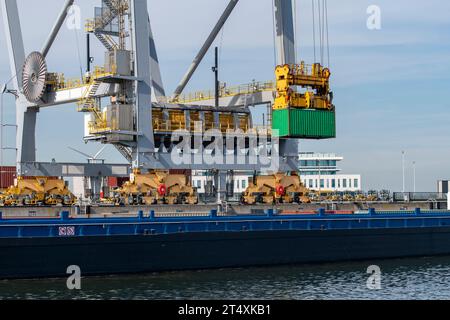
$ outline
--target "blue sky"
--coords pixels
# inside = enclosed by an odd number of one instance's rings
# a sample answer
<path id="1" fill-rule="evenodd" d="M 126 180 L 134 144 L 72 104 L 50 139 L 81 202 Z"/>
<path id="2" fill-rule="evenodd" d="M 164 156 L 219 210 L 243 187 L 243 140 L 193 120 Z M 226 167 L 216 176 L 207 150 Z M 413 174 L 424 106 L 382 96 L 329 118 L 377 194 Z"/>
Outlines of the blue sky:
<path id="1" fill-rule="evenodd" d="M 446 1 L 329 0 L 329 26 L 332 81 L 338 120 L 338 138 L 326 141 L 301 141 L 302 151 L 334 152 L 346 157 L 342 165 L 345 173 L 362 173 L 364 188 L 400 190 L 402 185 L 401 165 L 401 150 L 406 150 L 407 178 L 407 189 L 412 191 L 412 161 L 417 161 L 417 191 L 436 191 L 436 180 L 450 178 L 450 128 L 448 124 L 450 117 L 448 94 L 450 87 L 450 2 Z M 149 0 L 149 11 L 158 48 L 164 83 L 168 91 L 172 92 L 228 1 L 224 0 L 175 0 L 169 1 Z M 221 80 L 230 85 L 247 83 L 253 80 L 273 80 L 274 62 L 273 33 L 271 0 L 241 0 L 216 43 L 221 49 Z M 68 145 L 94 154 L 101 146 L 83 143 L 83 115 L 77 113 L 74 104 L 41 110 L 38 121 L 38 159 L 45 162 L 54 158 L 59 161 L 85 161 L 82 157 L 67 149 Z M 27 52 L 40 49 L 62 5 L 60 0 L 18 0 Z M 84 67 L 84 33 L 63 29 L 48 57 L 49 70 L 65 73 L 67 77 L 80 75 L 77 44 L 78 39 L 82 62 Z M 313 62 L 311 0 L 297 0 L 296 13 L 299 57 L 309 63 Z M 211 50 L 186 90 L 191 91 L 212 88 L 213 75 L 211 69 L 213 54 Z M 2 22 L 0 36 L 0 83 L 10 79 L 9 61 L 7 57 Z M 371 31 L 366 28 L 367 7 L 374 4 L 381 8 L 382 30 Z M 92 16 L 92 4 L 98 5 L 100 1 L 79 0 L 83 20 Z M 13 99 L 5 97 L 6 114 L 10 123 L 14 121 Z M 120 155 L 109 146 L 104 156 L 111 161 L 121 161 Z M 102 63 L 102 47 L 96 43 L 94 49 L 97 65 Z M 13 131 L 8 130 L 6 138 L 10 146 L 14 144 Z M 9 153 L 7 160 L 12 163 L 13 155 Z"/>

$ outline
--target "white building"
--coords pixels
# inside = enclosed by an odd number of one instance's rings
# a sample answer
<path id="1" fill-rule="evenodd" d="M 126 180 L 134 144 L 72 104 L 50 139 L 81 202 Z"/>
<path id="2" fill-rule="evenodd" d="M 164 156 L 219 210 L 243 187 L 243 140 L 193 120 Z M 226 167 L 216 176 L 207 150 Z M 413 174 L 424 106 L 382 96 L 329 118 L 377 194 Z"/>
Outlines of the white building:
<path id="1" fill-rule="evenodd" d="M 248 173 L 243 173 L 235 172 L 234 177 L 234 193 L 237 194 L 243 193 L 249 185 L 249 179 L 252 178 L 252 175 Z M 196 188 L 198 193 L 203 194 L 205 193 L 205 187 L 207 183 L 211 178 L 207 176 L 205 171 L 193 171 L 192 176 L 192 186 Z"/>
<path id="2" fill-rule="evenodd" d="M 361 175 L 357 174 L 340 174 L 341 170 L 337 166 L 338 162 L 343 160 L 343 157 L 339 157 L 334 154 L 306 153 L 299 154 L 299 172 L 303 183 L 308 189 L 313 190 L 347 192 L 361 191 Z M 250 179 L 252 179 L 252 173 L 246 172 L 236 172 L 234 178 L 234 190 L 235 194 L 239 194 L 245 191 L 249 184 Z M 197 189 L 200 194 L 204 194 L 207 181 L 212 179 L 212 177 L 208 177 L 205 171 L 193 171 L 192 176 L 192 185 Z"/>
<path id="3" fill-rule="evenodd" d="M 341 169 L 337 167 L 338 162 L 343 160 L 343 158 L 334 154 L 330 154 L 314 153 L 309 152 L 299 154 L 299 170 L 302 181 L 306 187 L 312 190 L 333 191 L 343 192 L 348 191 L 352 192 L 357 191 L 361 191 L 361 175 L 357 174 L 341 174 Z"/>

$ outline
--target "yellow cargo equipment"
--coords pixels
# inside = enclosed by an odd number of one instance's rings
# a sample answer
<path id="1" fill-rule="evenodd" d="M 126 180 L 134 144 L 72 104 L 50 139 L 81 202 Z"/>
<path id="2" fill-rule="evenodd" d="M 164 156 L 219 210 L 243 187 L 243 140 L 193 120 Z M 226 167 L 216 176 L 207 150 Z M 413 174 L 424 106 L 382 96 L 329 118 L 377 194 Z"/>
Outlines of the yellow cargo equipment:
<path id="1" fill-rule="evenodd" d="M 15 185 L 8 188 L 5 192 L 0 195 L 0 206 L 19 206 L 23 205 L 27 206 L 48 205 L 73 205 L 76 201 L 76 197 L 68 190 L 66 183 L 63 179 L 56 179 L 45 177 L 36 177 L 25 179 L 19 176 Z"/>
<path id="2" fill-rule="evenodd" d="M 247 204 L 266 203 L 264 204 L 287 203 L 309 203 L 310 201 L 309 196 L 308 198 L 309 191 L 302 183 L 297 173 L 295 171 L 289 175 L 282 173 L 264 176 L 255 176 L 252 183 L 250 182 L 249 186 L 242 196 L 242 203 Z"/>
<path id="3" fill-rule="evenodd" d="M 171 174 L 167 171 L 150 171 L 146 173 L 141 173 L 138 169 L 133 174 L 130 181 L 125 183 L 122 187 L 114 191 L 114 201 L 116 205 L 150 205 L 159 203 L 166 204 L 198 204 L 198 196 L 196 190 L 190 184 L 188 177 L 182 174 Z"/>
<path id="4" fill-rule="evenodd" d="M 276 69 L 277 96 L 273 108 L 275 110 L 280 110 L 290 108 L 314 109 L 329 110 L 333 109 L 329 80 L 331 75 L 330 70 L 317 63 L 309 67 L 303 63 L 296 65 L 289 65 L 277 66 Z M 306 90 L 301 93 L 296 91 L 293 87 L 299 87 Z"/>

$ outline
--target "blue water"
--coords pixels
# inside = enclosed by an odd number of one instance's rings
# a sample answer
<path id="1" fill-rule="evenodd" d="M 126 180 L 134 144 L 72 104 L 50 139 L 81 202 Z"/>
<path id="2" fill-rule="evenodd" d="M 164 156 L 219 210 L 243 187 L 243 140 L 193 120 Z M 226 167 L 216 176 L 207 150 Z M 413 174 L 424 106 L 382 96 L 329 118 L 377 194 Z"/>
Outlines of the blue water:
<path id="1" fill-rule="evenodd" d="M 157 274 L 99 277 L 82 278 L 81 290 L 73 291 L 67 289 L 66 279 L 22 280 L 0 281 L 0 299 L 133 299 L 137 300 L 152 299 L 326 299 L 450 299 L 450 257 L 405 259 L 313 265 L 234 269 L 162 273 Z M 378 265 L 381 270 L 381 290 L 372 290 L 367 288 L 367 268 L 371 265 Z"/>

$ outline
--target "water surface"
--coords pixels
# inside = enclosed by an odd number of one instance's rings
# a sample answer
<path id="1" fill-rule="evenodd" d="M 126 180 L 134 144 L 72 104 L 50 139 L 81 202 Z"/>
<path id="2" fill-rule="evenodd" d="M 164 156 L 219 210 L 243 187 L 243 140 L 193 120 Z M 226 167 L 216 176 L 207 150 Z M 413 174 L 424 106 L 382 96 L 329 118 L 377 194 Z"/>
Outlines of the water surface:
<path id="1" fill-rule="evenodd" d="M 252 268 L 160 273 L 156 274 L 99 277 L 82 278 L 82 290 L 71 291 L 67 289 L 66 279 L 24 280 L 14 280 L 0 281 L 0 299 L 134 299 L 138 300 L 151 299 L 354 299 L 450 299 L 450 257 L 429 258 L 403 259 L 311 265 Z M 378 265 L 381 269 L 381 290 L 371 290 L 367 288 L 367 268 L 371 265 Z"/>

